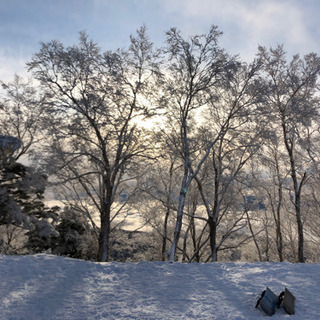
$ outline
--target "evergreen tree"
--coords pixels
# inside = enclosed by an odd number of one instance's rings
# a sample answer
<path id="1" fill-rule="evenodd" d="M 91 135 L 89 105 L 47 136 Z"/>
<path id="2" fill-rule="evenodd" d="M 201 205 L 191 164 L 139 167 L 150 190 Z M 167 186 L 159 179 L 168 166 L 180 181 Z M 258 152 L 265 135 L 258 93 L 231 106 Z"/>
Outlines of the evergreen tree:
<path id="1" fill-rule="evenodd" d="M 46 239 L 59 234 L 54 229 L 52 222 L 57 220 L 56 208 L 50 209 L 45 206 L 43 202 L 47 177 L 40 173 L 36 172 L 31 168 L 20 163 L 16 162 L 14 155 L 21 145 L 19 139 L 9 136 L 0 136 L 0 225 L 14 225 L 22 228 L 28 231 L 27 235 L 31 241 L 27 246 L 32 247 L 33 240 L 31 240 L 36 233 L 38 237 Z"/>
<path id="2" fill-rule="evenodd" d="M 53 253 L 56 254 L 63 255 L 75 258 L 85 259 L 90 260 L 96 259 L 97 255 L 97 237 L 93 234 L 93 230 L 85 217 L 77 212 L 72 208 L 66 206 L 64 210 L 59 217 L 59 221 L 55 229 L 59 232 L 59 236 L 55 238 L 55 242 L 52 245 Z"/>

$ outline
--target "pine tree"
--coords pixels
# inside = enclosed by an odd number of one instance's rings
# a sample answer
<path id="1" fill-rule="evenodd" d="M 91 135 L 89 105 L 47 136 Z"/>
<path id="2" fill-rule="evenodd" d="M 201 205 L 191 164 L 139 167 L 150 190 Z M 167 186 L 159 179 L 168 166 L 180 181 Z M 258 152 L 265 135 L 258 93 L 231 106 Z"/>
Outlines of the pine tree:
<path id="1" fill-rule="evenodd" d="M 36 235 L 40 238 L 46 239 L 59 234 L 54 229 L 52 222 L 57 220 L 56 208 L 50 209 L 45 206 L 43 202 L 46 183 L 46 176 L 33 170 L 32 168 L 20 163 L 16 162 L 14 154 L 20 147 L 20 142 L 17 138 L 9 136 L 0 136 L 0 225 L 14 225 L 22 228 L 28 231 L 29 241 Z M 33 240 L 28 243 L 28 247 L 32 247 Z"/>

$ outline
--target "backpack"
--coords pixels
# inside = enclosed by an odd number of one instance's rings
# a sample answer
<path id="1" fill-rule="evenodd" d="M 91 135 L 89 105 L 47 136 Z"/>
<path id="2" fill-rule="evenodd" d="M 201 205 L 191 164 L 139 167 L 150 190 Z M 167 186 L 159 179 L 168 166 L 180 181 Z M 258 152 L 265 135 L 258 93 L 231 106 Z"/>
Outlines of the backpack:
<path id="1" fill-rule="evenodd" d="M 278 297 L 272 290 L 267 287 L 266 290 L 263 291 L 260 298 L 258 300 L 255 307 L 257 308 L 260 304 L 260 306 L 264 312 L 270 316 L 272 316 L 275 312 L 276 307 L 278 302 Z"/>
<path id="2" fill-rule="evenodd" d="M 291 315 L 295 314 L 295 310 L 294 306 L 295 298 L 293 294 L 286 288 L 285 287 L 285 291 L 281 292 L 279 296 L 278 307 L 279 308 L 281 304 L 282 303 L 285 310 L 289 315 Z"/>
<path id="3" fill-rule="evenodd" d="M 264 312 L 270 316 L 272 316 L 275 312 L 276 307 L 279 309 L 282 303 L 285 310 L 288 314 L 293 315 L 295 312 L 294 304 L 295 300 L 295 298 L 291 292 L 286 288 L 285 287 L 285 291 L 281 292 L 279 296 L 276 295 L 272 290 L 267 287 L 262 293 L 256 304 L 256 308 L 260 305 L 261 308 Z"/>

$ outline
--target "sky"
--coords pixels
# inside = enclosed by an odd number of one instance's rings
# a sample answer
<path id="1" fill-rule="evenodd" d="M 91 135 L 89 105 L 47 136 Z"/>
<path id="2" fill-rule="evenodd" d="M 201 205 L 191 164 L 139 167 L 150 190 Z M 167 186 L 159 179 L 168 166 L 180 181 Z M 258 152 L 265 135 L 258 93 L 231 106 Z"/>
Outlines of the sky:
<path id="1" fill-rule="evenodd" d="M 48 42 L 55 39 L 60 41 L 67 46 L 78 43 L 79 31 L 86 31 L 90 38 L 99 44 L 102 50 L 112 50 L 118 48 L 125 48 L 128 44 L 130 34 L 134 34 L 137 29 L 143 25 L 147 27 L 150 38 L 158 46 L 165 44 L 165 32 L 172 27 L 176 27 L 185 35 L 202 34 L 208 32 L 211 25 L 216 25 L 223 33 L 219 44 L 231 54 L 238 54 L 242 60 L 250 62 L 256 54 L 258 45 L 273 47 L 282 43 L 289 57 L 297 53 L 303 55 L 310 52 L 320 53 L 320 0 L 161 0 L 0 0 L 0 80 L 7 81 L 12 80 L 15 73 L 23 76 L 27 75 L 25 64 L 40 48 L 40 42 Z"/>

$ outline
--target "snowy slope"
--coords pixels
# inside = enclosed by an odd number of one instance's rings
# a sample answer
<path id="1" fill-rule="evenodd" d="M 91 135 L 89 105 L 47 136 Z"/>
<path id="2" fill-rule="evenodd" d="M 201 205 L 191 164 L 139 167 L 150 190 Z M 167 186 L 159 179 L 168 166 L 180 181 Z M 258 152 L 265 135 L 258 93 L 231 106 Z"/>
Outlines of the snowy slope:
<path id="1" fill-rule="evenodd" d="M 265 319 L 269 318 L 259 309 L 255 309 L 256 300 L 263 289 L 268 285 L 277 295 L 287 286 L 296 297 L 296 315 L 288 316 L 283 309 L 278 309 L 272 319 L 302 319 L 307 320 L 320 319 L 320 264 L 258 263 L 241 263 L 191 264 L 156 262 L 124 263 L 95 263 L 48 255 L 37 255 L 33 256 L 0 256 L 0 320 L 26 319 L 30 320 L 45 319 L 168 319 L 217 319 L 221 320 L 232 319 Z"/>

